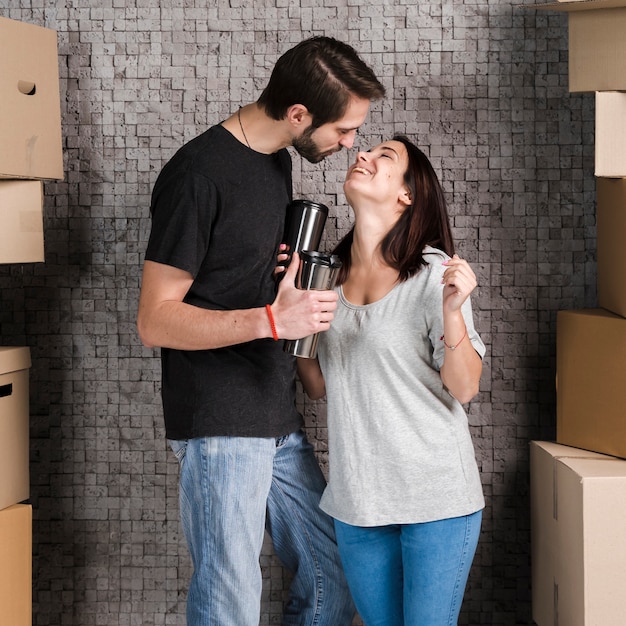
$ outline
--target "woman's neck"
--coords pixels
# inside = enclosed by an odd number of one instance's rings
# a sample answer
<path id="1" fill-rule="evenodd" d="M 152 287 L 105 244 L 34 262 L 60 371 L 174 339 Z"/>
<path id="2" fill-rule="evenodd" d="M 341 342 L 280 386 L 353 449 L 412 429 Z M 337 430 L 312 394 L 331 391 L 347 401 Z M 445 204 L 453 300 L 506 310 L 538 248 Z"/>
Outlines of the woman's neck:
<path id="1" fill-rule="evenodd" d="M 372 225 L 359 227 L 356 223 L 351 249 L 351 259 L 349 275 L 343 285 L 344 295 L 349 302 L 359 305 L 369 304 L 381 299 L 397 284 L 399 275 L 397 270 L 388 265 L 382 257 L 380 244 L 387 232 Z"/>

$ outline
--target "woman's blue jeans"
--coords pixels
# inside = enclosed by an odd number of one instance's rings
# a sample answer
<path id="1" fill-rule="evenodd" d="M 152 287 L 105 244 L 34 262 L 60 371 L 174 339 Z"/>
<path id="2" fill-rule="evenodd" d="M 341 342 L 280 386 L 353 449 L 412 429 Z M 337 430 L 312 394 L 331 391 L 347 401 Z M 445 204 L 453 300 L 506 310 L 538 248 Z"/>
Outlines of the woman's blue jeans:
<path id="1" fill-rule="evenodd" d="M 284 610 L 283 626 L 349 626 L 355 610 L 341 566 L 336 546 L 332 519 L 318 508 L 325 481 L 312 448 L 301 431 L 279 438 L 209 437 L 169 442 L 180 463 L 180 504 L 181 520 L 194 566 L 187 599 L 187 626 L 259 626 L 262 578 L 259 560 L 266 526 L 271 536 L 276 554 L 293 574 L 289 600 Z"/>
<path id="2" fill-rule="evenodd" d="M 482 518 L 482 511 L 467 516 L 426 523 L 369 527 L 353 526 L 334 520 L 340 554 L 356 607 L 366 626 L 452 626 L 457 624 L 466 584 L 478 541 Z"/>

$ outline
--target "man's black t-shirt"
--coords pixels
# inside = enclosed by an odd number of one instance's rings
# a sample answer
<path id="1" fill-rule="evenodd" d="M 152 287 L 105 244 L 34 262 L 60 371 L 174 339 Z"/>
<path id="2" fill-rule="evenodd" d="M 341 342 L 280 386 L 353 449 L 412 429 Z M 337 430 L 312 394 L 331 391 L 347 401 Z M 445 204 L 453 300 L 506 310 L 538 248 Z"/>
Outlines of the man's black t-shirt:
<path id="1" fill-rule="evenodd" d="M 228 310 L 262 307 L 275 299 L 276 288 L 273 275 L 278 247 L 282 239 L 286 209 L 291 195 L 291 162 L 287 149 L 271 155 L 258 153 L 243 145 L 219 124 L 183 146 L 164 167 L 155 184 L 152 196 L 152 228 L 145 259 L 188 271 L 195 279 L 185 298 L 186 303 L 207 309 Z M 303 424 L 295 406 L 295 359 L 282 350 L 282 341 L 260 339 L 254 341 L 214 350 L 186 351 L 162 348 L 162 394 L 167 438 L 178 439 L 216 435 L 270 437 L 293 432 Z"/>

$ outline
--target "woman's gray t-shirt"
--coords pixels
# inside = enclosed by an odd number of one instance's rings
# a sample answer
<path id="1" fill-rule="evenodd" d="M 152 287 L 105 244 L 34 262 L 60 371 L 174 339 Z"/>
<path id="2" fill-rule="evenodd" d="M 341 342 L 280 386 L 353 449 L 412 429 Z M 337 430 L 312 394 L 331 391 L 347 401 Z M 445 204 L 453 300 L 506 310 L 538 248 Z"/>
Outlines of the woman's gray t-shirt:
<path id="1" fill-rule="evenodd" d="M 425 522 L 470 514 L 484 508 L 484 499 L 466 414 L 462 406 L 443 386 L 439 372 L 444 356 L 441 281 L 445 268 L 442 264 L 448 257 L 439 250 L 425 248 L 426 264 L 416 275 L 396 286 L 381 300 L 362 306 L 349 304 L 340 288 L 338 307 L 330 329 L 319 336 L 318 355 L 326 383 L 329 439 L 329 481 L 321 502 L 322 509 L 342 522 L 363 526 Z M 482 359 L 486 348 L 474 328 L 470 299 L 462 308 L 470 340 Z"/>

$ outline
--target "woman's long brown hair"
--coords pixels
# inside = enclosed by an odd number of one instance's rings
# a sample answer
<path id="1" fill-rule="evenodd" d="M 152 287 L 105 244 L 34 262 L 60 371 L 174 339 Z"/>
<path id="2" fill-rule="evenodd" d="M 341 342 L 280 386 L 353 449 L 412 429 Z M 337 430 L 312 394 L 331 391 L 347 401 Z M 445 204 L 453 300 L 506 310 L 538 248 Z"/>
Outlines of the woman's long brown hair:
<path id="1" fill-rule="evenodd" d="M 417 273 L 426 263 L 422 252 L 427 245 L 444 251 L 451 257 L 454 253 L 454 244 L 445 200 L 441 184 L 427 156 L 404 135 L 395 135 L 392 140 L 401 142 L 406 148 L 408 156 L 408 165 L 404 177 L 405 182 L 410 189 L 412 201 L 380 243 L 381 256 L 387 264 L 398 271 L 400 281 L 404 281 Z M 351 249 L 354 233 L 354 225 L 346 236 L 342 239 L 333 252 L 342 260 L 342 267 L 338 275 L 337 285 L 342 284 L 348 277 L 351 264 Z"/>

